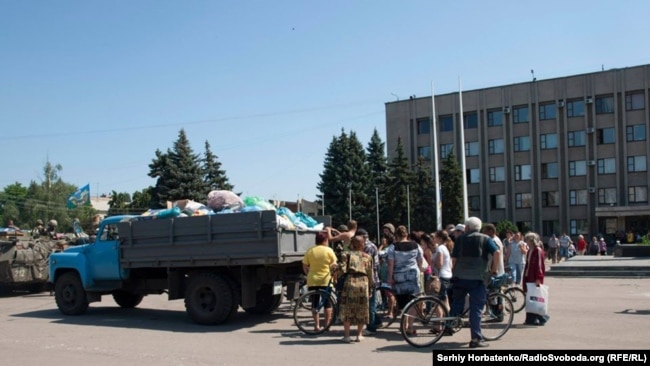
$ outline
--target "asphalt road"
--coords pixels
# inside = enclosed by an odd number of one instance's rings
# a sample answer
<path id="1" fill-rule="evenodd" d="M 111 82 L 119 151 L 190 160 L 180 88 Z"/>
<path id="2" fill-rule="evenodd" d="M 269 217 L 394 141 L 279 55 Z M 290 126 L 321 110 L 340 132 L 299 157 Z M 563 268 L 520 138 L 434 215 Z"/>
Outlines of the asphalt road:
<path id="1" fill-rule="evenodd" d="M 60 315 L 49 293 L 35 294 L 16 294 L 0 297 L 0 355 L 3 364 L 24 366 L 53 364 L 73 366 L 134 365 L 311 365 L 335 364 L 340 365 L 423 365 L 432 363 L 432 349 L 467 349 L 470 332 L 466 329 L 451 337 L 444 337 L 433 348 L 415 349 L 404 342 L 395 324 L 360 343 L 341 344 L 342 326 L 337 326 L 330 332 L 317 337 L 304 336 L 293 324 L 288 303 L 284 304 L 277 313 L 269 316 L 250 316 L 240 311 L 230 324 L 218 326 L 201 326 L 191 323 L 185 314 L 182 300 L 168 301 L 164 295 L 146 297 L 139 308 L 128 310 L 118 308 L 109 295 L 102 302 L 91 304 L 89 311 L 82 316 L 72 317 Z M 544 327 L 523 326 L 524 313 L 515 314 L 515 324 L 501 340 L 491 342 L 490 349 L 507 350 L 536 349 L 540 350 L 587 349 L 611 349 L 646 350 L 650 348 L 650 279 L 596 278 L 558 278 L 546 278 L 550 289 L 550 322 Z"/>

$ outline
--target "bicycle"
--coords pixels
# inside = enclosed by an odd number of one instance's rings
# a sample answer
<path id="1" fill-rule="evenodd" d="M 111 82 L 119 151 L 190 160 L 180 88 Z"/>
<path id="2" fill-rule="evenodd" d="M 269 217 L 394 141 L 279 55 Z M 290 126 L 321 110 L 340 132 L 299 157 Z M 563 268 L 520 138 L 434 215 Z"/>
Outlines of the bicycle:
<path id="1" fill-rule="evenodd" d="M 381 325 L 378 325 L 377 328 L 386 328 L 393 324 L 398 315 L 397 302 L 395 297 L 389 284 L 385 283 L 380 283 L 376 290 L 376 315 L 381 321 Z"/>
<path id="2" fill-rule="evenodd" d="M 323 289 L 309 290 L 303 294 L 296 300 L 293 313 L 294 322 L 297 327 L 306 334 L 311 335 L 316 335 L 321 334 L 329 329 L 332 324 L 336 322 L 338 315 L 339 306 L 337 301 L 338 295 L 337 291 L 333 283 L 333 278 L 331 278 L 328 285 Z M 316 326 L 316 318 L 319 319 L 319 327 Z M 331 309 L 329 315 L 327 309 Z M 327 308 L 328 303 L 332 305 Z"/>
<path id="3" fill-rule="evenodd" d="M 465 308 L 463 312 L 456 316 L 449 316 L 446 306 L 437 296 L 425 295 L 413 299 L 407 304 L 402 312 L 400 326 L 400 331 L 405 340 L 411 345 L 419 348 L 434 345 L 447 332 L 447 328 L 452 329 L 452 334 L 458 332 L 465 324 L 463 318 L 469 314 L 469 307 Z M 501 293 L 499 288 L 494 288 L 490 285 L 488 293 L 486 305 L 482 311 L 481 326 L 484 339 L 490 341 L 500 339 L 510 328 L 514 318 L 514 309 L 509 297 Z"/>
<path id="4" fill-rule="evenodd" d="M 518 313 L 524 309 L 525 307 L 526 296 L 524 290 L 517 286 L 518 285 L 513 285 L 514 279 L 512 273 L 506 269 L 506 280 L 503 286 L 509 286 L 504 290 L 502 290 L 503 294 L 509 297 L 513 305 L 515 313 Z"/>

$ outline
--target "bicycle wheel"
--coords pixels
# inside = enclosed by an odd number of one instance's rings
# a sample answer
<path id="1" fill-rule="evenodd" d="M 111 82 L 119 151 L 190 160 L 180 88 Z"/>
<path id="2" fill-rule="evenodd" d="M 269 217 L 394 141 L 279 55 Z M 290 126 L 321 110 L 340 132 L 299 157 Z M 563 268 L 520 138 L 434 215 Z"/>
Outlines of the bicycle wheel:
<path id="1" fill-rule="evenodd" d="M 443 303 L 435 297 L 431 296 L 424 296 L 411 300 L 405 307 L 401 316 L 400 327 L 400 331 L 405 340 L 411 345 L 418 348 L 430 346 L 436 343 L 443 335 L 447 310 Z"/>
<path id="2" fill-rule="evenodd" d="M 295 325 L 304 333 L 310 335 L 317 335 L 322 333 L 329 329 L 334 320 L 335 314 L 334 309 L 336 305 L 336 300 L 332 294 L 327 290 L 315 290 L 309 291 L 299 297 L 295 304 L 293 314 Z M 315 319 L 319 319 L 319 325 L 317 328 Z M 312 307 L 315 302 L 316 308 Z M 330 306 L 326 306 L 328 302 Z"/>
<path id="3" fill-rule="evenodd" d="M 499 339 L 508 331 L 512 324 L 514 317 L 514 311 L 512 303 L 508 297 L 500 293 L 490 293 L 488 297 L 486 305 L 482 313 L 481 326 L 481 331 L 485 340 L 491 341 Z"/>
<path id="4" fill-rule="evenodd" d="M 386 287 L 381 287 L 377 289 L 376 302 L 377 300 L 376 311 L 376 315 L 381 321 L 381 325 L 378 325 L 377 328 L 386 328 L 390 326 L 395 320 L 398 312 L 396 299 L 393 294 L 390 288 Z"/>
<path id="5" fill-rule="evenodd" d="M 504 291 L 504 295 L 506 295 L 511 301 L 513 305 L 514 311 L 516 313 L 518 313 L 525 308 L 525 301 L 526 297 L 525 293 L 521 288 L 517 287 L 510 287 Z"/>

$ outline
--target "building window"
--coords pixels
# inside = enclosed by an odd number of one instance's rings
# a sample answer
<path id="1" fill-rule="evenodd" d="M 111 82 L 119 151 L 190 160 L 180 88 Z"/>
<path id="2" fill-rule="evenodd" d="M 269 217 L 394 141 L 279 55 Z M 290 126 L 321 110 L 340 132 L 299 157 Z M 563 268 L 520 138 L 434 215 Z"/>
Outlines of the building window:
<path id="1" fill-rule="evenodd" d="M 553 192 L 542 192 L 542 206 L 545 207 L 555 207 L 559 206 L 559 192 L 555 191 Z"/>
<path id="2" fill-rule="evenodd" d="M 527 208 L 532 207 L 532 194 L 530 193 L 517 193 L 515 196 L 515 207 L 518 208 Z"/>
<path id="3" fill-rule="evenodd" d="M 474 169 L 468 169 L 467 172 L 467 176 L 468 184 L 476 183 L 480 183 L 480 170 L 476 168 Z"/>
<path id="4" fill-rule="evenodd" d="M 441 116 L 443 117 L 439 117 L 440 131 L 443 132 L 449 131 L 453 131 L 453 116 Z"/>
<path id="5" fill-rule="evenodd" d="M 586 144 L 586 134 L 584 130 L 580 130 L 578 131 L 570 131 L 568 134 L 568 146 L 570 147 L 585 146 Z"/>
<path id="6" fill-rule="evenodd" d="M 640 172 L 647 171 L 647 165 L 646 156 L 632 156 L 627 158 L 628 172 Z"/>
<path id="7" fill-rule="evenodd" d="M 544 104 L 539 106 L 539 119 L 542 120 L 551 120 L 556 118 L 556 107 L 555 103 L 547 103 L 549 104 Z"/>
<path id="8" fill-rule="evenodd" d="M 586 174 L 587 168 L 586 161 L 570 161 L 569 164 L 569 176 L 585 176 Z"/>
<path id="9" fill-rule="evenodd" d="M 494 140 L 489 140 L 488 143 L 489 154 L 502 154 L 504 151 L 504 140 L 502 139 L 492 139 Z"/>
<path id="10" fill-rule="evenodd" d="M 418 148 L 418 156 L 425 160 L 431 160 L 431 147 L 429 146 L 421 146 L 419 147 Z"/>
<path id="11" fill-rule="evenodd" d="M 529 151 L 530 149 L 530 137 L 528 136 L 518 136 L 514 138 L 514 151 L 516 152 L 525 151 Z"/>
<path id="12" fill-rule="evenodd" d="M 646 125 L 644 124 L 641 124 L 637 125 L 627 126 L 626 129 L 627 140 L 628 142 L 637 141 L 642 141 L 646 140 Z"/>
<path id="13" fill-rule="evenodd" d="M 601 204 L 616 204 L 616 195 L 617 191 L 616 188 L 602 188 L 598 190 L 598 203 Z"/>
<path id="14" fill-rule="evenodd" d="M 490 205 L 491 209 L 505 209 L 505 201 L 506 203 L 505 195 L 501 194 L 499 195 L 491 195 L 490 198 Z"/>
<path id="15" fill-rule="evenodd" d="M 465 156 L 478 156 L 479 152 L 479 146 L 478 142 L 474 141 L 475 142 L 469 142 L 465 143 Z"/>
<path id="16" fill-rule="evenodd" d="M 417 119 L 417 134 L 420 135 L 425 134 L 429 134 L 430 132 L 430 126 L 431 126 L 429 118 L 423 118 L 425 119 L 420 118 L 422 119 Z"/>
<path id="17" fill-rule="evenodd" d="M 578 100 L 574 101 L 571 101 L 567 102 L 567 116 L 570 117 L 575 117 L 584 116 L 585 108 L 585 104 L 583 100 Z"/>
<path id="18" fill-rule="evenodd" d="M 626 110 L 630 111 L 631 110 L 637 110 L 644 109 L 645 107 L 645 95 L 642 91 L 641 93 L 637 93 L 631 94 L 626 95 L 625 100 L 626 106 Z"/>
<path id="19" fill-rule="evenodd" d="M 501 182 L 505 181 L 505 167 L 489 167 L 490 182 Z"/>
<path id="20" fill-rule="evenodd" d="M 596 114 L 603 114 L 614 113 L 614 100 L 613 96 L 609 96 L 605 97 L 600 97 L 596 98 Z"/>
<path id="21" fill-rule="evenodd" d="M 543 220 L 542 223 L 542 235 L 545 236 L 550 236 L 553 234 L 560 235 L 560 229 L 559 220 Z"/>
<path id="22" fill-rule="evenodd" d="M 586 234 L 589 233 L 587 220 L 581 219 L 580 220 L 576 219 L 571 219 L 570 222 L 570 227 L 569 234 L 572 235 Z"/>
<path id="23" fill-rule="evenodd" d="M 540 141 L 541 149 L 553 149 L 557 148 L 557 134 L 553 133 L 549 134 L 542 134 L 540 137 Z"/>
<path id="24" fill-rule="evenodd" d="M 489 127 L 494 126 L 499 126 L 503 125 L 503 112 L 500 108 L 499 110 L 496 110 L 488 111 L 487 115 L 488 119 L 488 125 Z"/>
<path id="25" fill-rule="evenodd" d="M 616 159 L 614 158 L 605 158 L 603 159 L 598 159 L 597 163 L 598 167 L 598 174 L 615 174 L 616 172 Z"/>
<path id="26" fill-rule="evenodd" d="M 544 163 L 541 168 L 542 178 L 547 179 L 559 178 L 558 177 L 558 165 L 557 161 L 552 163 Z"/>
<path id="27" fill-rule="evenodd" d="M 514 107 L 513 110 L 513 123 L 525 123 L 530 121 L 529 116 L 529 110 L 528 106 L 521 106 L 519 107 Z"/>
<path id="28" fill-rule="evenodd" d="M 516 181 L 529 180 L 531 179 L 531 165 L 516 165 L 515 168 L 515 179 Z"/>
<path id="29" fill-rule="evenodd" d="M 646 186 L 636 186 L 634 187 L 628 187 L 628 201 L 631 202 L 646 202 L 648 201 L 647 196 L 648 190 Z"/>
<path id="30" fill-rule="evenodd" d="M 440 146 L 440 153 L 441 159 L 445 159 L 449 156 L 452 151 L 453 147 L 453 144 L 443 144 L 441 145 Z"/>
<path id="31" fill-rule="evenodd" d="M 464 128 L 467 129 L 473 129 L 478 128 L 478 114 L 475 112 L 471 113 L 469 113 L 464 115 Z"/>
<path id="32" fill-rule="evenodd" d="M 588 191 L 585 189 L 581 190 L 570 190 L 569 193 L 569 203 L 571 206 L 582 205 L 587 205 L 588 201 Z"/>
<path id="33" fill-rule="evenodd" d="M 470 210 L 475 211 L 480 211 L 481 206 L 480 203 L 480 196 L 468 196 L 468 205 Z"/>
<path id="34" fill-rule="evenodd" d="M 615 143 L 616 137 L 615 133 L 615 129 L 613 127 L 609 128 L 606 128 L 598 129 L 598 133 L 597 136 L 598 140 L 598 144 L 611 144 Z"/>

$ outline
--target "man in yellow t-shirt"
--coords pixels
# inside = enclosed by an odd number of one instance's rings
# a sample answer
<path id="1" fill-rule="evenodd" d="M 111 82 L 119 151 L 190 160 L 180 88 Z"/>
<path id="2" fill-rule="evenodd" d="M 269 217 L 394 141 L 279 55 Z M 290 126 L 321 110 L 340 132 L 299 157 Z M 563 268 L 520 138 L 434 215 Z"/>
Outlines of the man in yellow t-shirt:
<path id="1" fill-rule="evenodd" d="M 303 270 L 307 277 L 307 285 L 309 290 L 322 289 L 326 288 L 329 284 L 332 270 L 336 265 L 337 259 L 333 249 L 328 246 L 328 232 L 319 232 L 316 236 L 316 245 L 308 250 L 303 259 Z M 332 304 L 328 301 L 325 305 L 325 317 L 326 325 L 330 323 L 332 315 Z M 318 311 L 313 313 L 315 325 L 315 331 L 320 331 L 320 321 Z M 319 296 L 312 297 L 312 308 L 316 309 L 320 301 Z"/>

